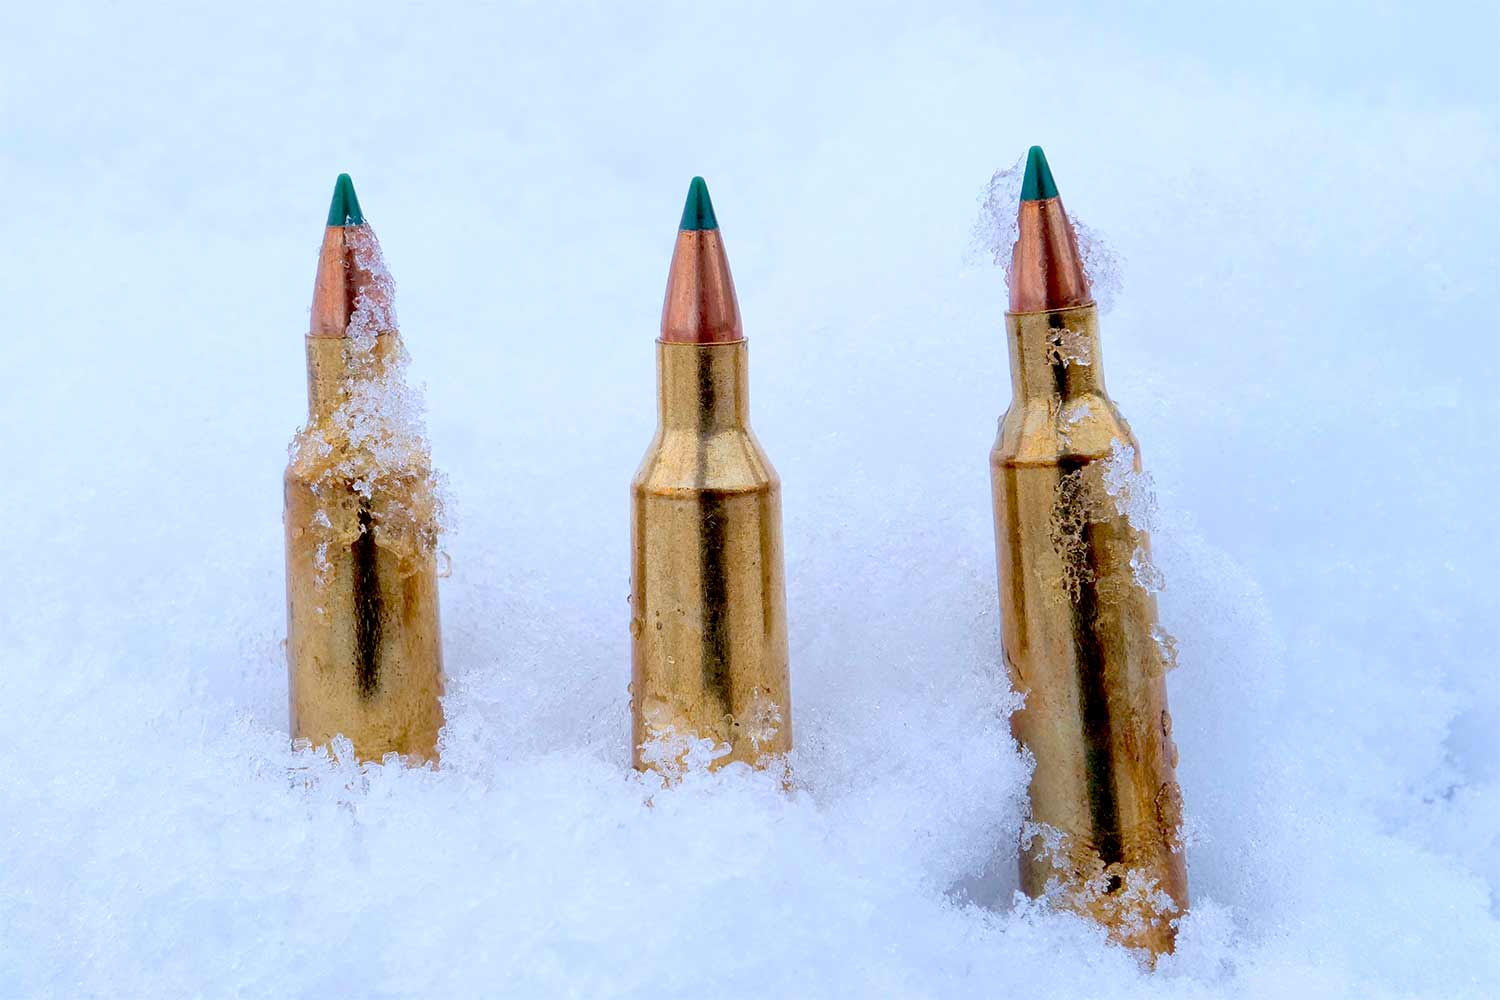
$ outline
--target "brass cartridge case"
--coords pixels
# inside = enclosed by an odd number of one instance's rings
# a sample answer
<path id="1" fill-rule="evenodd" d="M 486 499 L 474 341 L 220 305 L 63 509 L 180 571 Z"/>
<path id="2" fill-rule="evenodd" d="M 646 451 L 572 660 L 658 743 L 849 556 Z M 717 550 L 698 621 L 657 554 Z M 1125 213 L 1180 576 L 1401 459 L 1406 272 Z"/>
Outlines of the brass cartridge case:
<path id="1" fill-rule="evenodd" d="M 1099 353 L 1096 306 L 1091 303 L 1047 311 L 1006 314 L 1014 398 L 1000 425 L 991 460 L 1004 655 L 1012 683 L 1025 703 L 1012 717 L 1013 735 L 1036 759 L 1030 790 L 1032 817 L 1021 847 L 1020 876 L 1022 890 L 1094 917 L 1121 943 L 1158 954 L 1172 950 L 1174 921 L 1188 906 L 1185 860 L 1180 841 L 1181 801 L 1163 677 L 1170 661 L 1157 622 L 1156 598 L 1137 576 L 1150 562 L 1146 531 L 1131 522 L 1119 480 L 1126 453 L 1140 470 L 1135 438 L 1105 391 Z"/>
<path id="2" fill-rule="evenodd" d="M 338 431 L 333 415 L 362 381 L 380 378 L 401 349 L 395 331 L 364 339 L 313 335 L 306 338 L 309 396 L 308 431 L 319 436 L 317 447 L 299 446 L 284 478 L 290 715 L 291 736 L 321 745 L 340 734 L 349 739 L 361 760 L 378 760 L 392 751 L 414 761 L 436 760 L 443 688 L 436 558 L 436 530 L 417 501 L 432 475 L 424 454 L 408 455 L 409 467 L 386 455 L 378 491 L 362 481 L 330 473 L 351 443 Z"/>
<path id="3" fill-rule="evenodd" d="M 748 425 L 747 343 L 657 343 L 659 426 L 632 484 L 632 716 L 634 765 L 642 770 L 653 763 L 643 751 L 647 743 L 675 737 L 712 740 L 718 754 L 714 767 L 732 761 L 756 762 L 791 749 L 792 738 L 779 479 Z"/>

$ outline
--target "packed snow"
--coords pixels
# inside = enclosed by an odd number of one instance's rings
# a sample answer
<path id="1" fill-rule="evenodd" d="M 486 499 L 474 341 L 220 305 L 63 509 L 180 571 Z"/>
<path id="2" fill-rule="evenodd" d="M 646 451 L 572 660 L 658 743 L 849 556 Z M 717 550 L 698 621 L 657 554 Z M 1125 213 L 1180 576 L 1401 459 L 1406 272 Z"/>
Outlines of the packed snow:
<path id="1" fill-rule="evenodd" d="M 0 707 L 0 997 L 1488 997 L 1500 982 L 1500 599 L 1495 588 L 1500 286 L 1500 132 L 1492 5 L 1281 4 L 1205 16 L 1197 5 L 1014 12 L 987 5 L 517 5 L 499 10 L 271 1 L 246 6 L 22 4 L 0 16 L 0 380 Z M 1094 358 L 1138 437 L 1150 490 L 1122 472 L 1120 502 L 1154 504 L 1149 580 L 1158 587 L 1193 900 L 1174 954 L 1152 970 L 1081 919 L 1014 896 L 1028 766 L 1007 733 L 1012 695 L 1000 661 L 987 457 L 1008 394 L 1003 271 L 968 252 L 991 178 L 1035 142 L 1044 146 L 1068 210 L 1097 233 L 1119 285 Z M 404 341 L 448 503 L 443 613 L 448 689 L 442 767 L 358 766 L 346 746 L 293 752 L 287 739 L 281 493 L 287 441 L 306 415 L 303 336 L 327 200 L 338 172 L 350 171 L 396 280 Z M 631 772 L 628 745 L 628 483 L 655 425 L 653 341 L 681 199 L 693 173 L 709 180 L 751 341 L 753 424 L 783 478 L 796 746 L 787 771 L 706 770 L 712 746 L 672 747 L 673 782 Z"/>

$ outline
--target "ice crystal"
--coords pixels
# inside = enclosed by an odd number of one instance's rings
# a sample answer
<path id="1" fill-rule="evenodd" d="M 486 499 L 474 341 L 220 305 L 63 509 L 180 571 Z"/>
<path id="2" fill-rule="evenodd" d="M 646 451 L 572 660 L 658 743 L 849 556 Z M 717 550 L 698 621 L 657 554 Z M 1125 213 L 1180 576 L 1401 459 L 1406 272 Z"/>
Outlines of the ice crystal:
<path id="1" fill-rule="evenodd" d="M 758 688 L 753 693 L 751 701 L 739 721 L 742 725 L 751 743 L 753 749 L 758 751 L 763 744 L 768 744 L 775 739 L 781 728 L 783 717 L 780 707 Z"/>
<path id="2" fill-rule="evenodd" d="M 1008 286 L 1012 251 L 1018 235 L 1018 208 L 1020 192 L 1024 177 L 1025 157 L 1021 156 L 1010 166 L 996 170 L 979 196 L 980 212 L 972 230 L 969 252 L 970 259 L 978 261 L 986 259 L 1004 269 L 1006 281 Z"/>

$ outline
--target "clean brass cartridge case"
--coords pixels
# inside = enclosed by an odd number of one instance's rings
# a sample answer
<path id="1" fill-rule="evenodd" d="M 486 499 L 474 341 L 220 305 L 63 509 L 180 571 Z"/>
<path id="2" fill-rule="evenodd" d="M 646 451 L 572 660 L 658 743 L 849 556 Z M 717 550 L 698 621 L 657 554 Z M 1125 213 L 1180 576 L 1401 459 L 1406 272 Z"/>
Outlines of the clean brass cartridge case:
<path id="1" fill-rule="evenodd" d="M 284 480 L 284 522 L 286 541 L 290 731 L 293 738 L 322 746 L 340 734 L 351 741 L 360 760 L 377 760 L 392 752 L 415 761 L 436 759 L 443 687 L 436 558 L 438 503 L 425 442 L 405 407 L 401 367 L 404 356 L 390 304 L 391 288 L 372 232 L 365 224 L 347 176 L 340 177 L 320 258 L 307 351 L 309 415 L 295 442 Z"/>
<path id="2" fill-rule="evenodd" d="M 1172 950 L 1176 921 L 1189 905 L 1181 837 L 1182 806 L 1164 677 L 1170 659 L 1149 582 L 1149 540 L 1143 526 L 1131 522 L 1130 479 L 1140 471 L 1137 441 L 1104 388 L 1097 319 L 1071 229 L 1040 150 L 1034 148 L 1023 188 L 1020 232 L 1011 271 L 1011 310 L 1006 317 L 1014 398 L 999 427 L 991 462 L 1004 654 L 1012 684 L 1025 701 L 1012 717 L 1012 732 L 1036 760 L 1030 787 L 1031 820 L 1021 838 L 1021 889 L 1100 920 L 1118 942 L 1158 954 Z"/>
<path id="3" fill-rule="evenodd" d="M 779 479 L 749 426 L 747 353 L 732 281 L 705 186 L 695 177 L 674 256 L 657 350 L 659 419 L 656 433 L 631 486 L 632 585 L 631 594 L 633 760 L 636 767 L 674 767 L 690 741 L 711 741 L 714 767 L 734 760 L 754 763 L 791 749 L 791 721 Z"/>

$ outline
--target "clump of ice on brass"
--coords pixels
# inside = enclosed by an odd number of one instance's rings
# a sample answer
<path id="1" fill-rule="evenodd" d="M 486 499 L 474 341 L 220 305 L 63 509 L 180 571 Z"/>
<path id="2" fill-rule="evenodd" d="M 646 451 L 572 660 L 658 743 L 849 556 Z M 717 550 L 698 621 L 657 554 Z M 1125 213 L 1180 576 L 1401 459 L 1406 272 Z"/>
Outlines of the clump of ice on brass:
<path id="1" fill-rule="evenodd" d="M 1091 339 L 1086 331 L 1076 331 L 1066 327 L 1059 327 L 1050 331 L 1047 336 L 1047 361 L 1066 368 L 1072 365 L 1089 366 L 1093 364 L 1093 352 Z"/>
<path id="2" fill-rule="evenodd" d="M 1051 526 L 1053 545 L 1061 560 L 1064 586 L 1075 600 L 1083 587 L 1094 582 L 1096 574 L 1090 566 L 1083 529 L 1090 523 L 1124 518 L 1137 542 L 1130 560 L 1131 582 L 1151 596 L 1165 589 L 1166 577 L 1150 556 L 1149 537 L 1158 527 L 1158 506 L 1153 482 L 1149 474 L 1136 468 L 1136 448 L 1115 439 L 1108 457 L 1063 475 L 1056 486 Z M 1162 672 L 1169 671 L 1178 664 L 1178 645 L 1175 637 L 1158 623 L 1150 631 Z"/>
<path id="3" fill-rule="evenodd" d="M 689 773 L 707 771 L 715 761 L 731 753 L 732 749 L 728 743 L 717 743 L 712 739 L 681 731 L 669 724 L 662 730 L 652 729 L 648 737 L 641 745 L 641 760 L 646 767 L 655 770 L 670 782 L 676 780 Z"/>
<path id="4" fill-rule="evenodd" d="M 1166 922 L 1175 923 L 1180 917 L 1179 907 L 1154 876 L 1118 861 L 1108 864 L 1086 850 L 1081 852 L 1070 836 L 1052 825 L 1027 820 L 1022 824 L 1020 846 L 1050 866 L 1055 875 L 1047 879 L 1038 901 L 1048 907 L 1095 915 L 1119 931 L 1123 940 L 1135 939 Z"/>
<path id="5" fill-rule="evenodd" d="M 647 767 L 655 768 L 669 779 L 677 779 L 686 773 L 709 768 L 715 761 L 732 753 L 732 744 L 678 729 L 676 716 L 660 702 L 656 701 L 645 709 L 647 736 L 641 747 L 643 761 Z M 736 726 L 741 726 L 756 751 L 774 741 L 784 723 L 781 707 L 757 687 L 741 718 L 728 717 L 727 721 Z"/>

